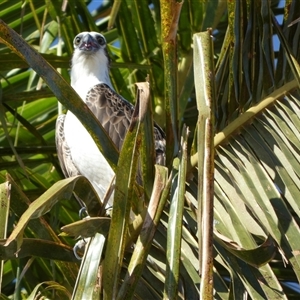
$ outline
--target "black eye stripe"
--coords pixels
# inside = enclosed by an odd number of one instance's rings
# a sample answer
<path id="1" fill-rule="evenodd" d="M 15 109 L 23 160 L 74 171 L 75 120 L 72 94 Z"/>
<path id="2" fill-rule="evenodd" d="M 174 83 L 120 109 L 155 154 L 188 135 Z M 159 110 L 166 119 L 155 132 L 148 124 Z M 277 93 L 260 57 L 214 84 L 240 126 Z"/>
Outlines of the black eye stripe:
<path id="1" fill-rule="evenodd" d="M 98 42 L 100 45 L 104 45 L 105 44 L 105 40 L 104 37 L 103 37 L 99 35 L 97 36 L 96 37 L 96 38 Z"/>
<path id="2" fill-rule="evenodd" d="M 106 41 L 104 37 L 103 36 L 99 34 L 100 35 L 92 35 L 93 37 L 93 39 L 98 40 L 96 41 L 100 44 L 98 45 L 104 46 L 106 45 Z M 81 35 L 79 35 L 74 38 L 74 45 L 77 46 L 80 44 L 83 36 Z"/>

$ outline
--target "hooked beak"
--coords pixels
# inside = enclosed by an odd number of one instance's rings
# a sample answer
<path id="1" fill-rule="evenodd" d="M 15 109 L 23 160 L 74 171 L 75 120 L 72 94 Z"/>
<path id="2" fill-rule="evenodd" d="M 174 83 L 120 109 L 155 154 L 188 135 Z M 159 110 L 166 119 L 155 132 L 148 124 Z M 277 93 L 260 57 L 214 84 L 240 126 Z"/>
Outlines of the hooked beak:
<path id="1" fill-rule="evenodd" d="M 86 34 L 82 39 L 80 44 L 79 47 L 80 50 L 91 52 L 89 51 L 95 51 L 99 49 L 99 44 L 95 40 L 90 34 Z"/>

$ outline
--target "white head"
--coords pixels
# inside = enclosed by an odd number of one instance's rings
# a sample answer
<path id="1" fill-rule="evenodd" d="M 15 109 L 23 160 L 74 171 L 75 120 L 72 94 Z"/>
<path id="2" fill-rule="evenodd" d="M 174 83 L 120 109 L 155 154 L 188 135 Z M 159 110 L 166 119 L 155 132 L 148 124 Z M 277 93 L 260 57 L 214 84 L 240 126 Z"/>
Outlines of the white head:
<path id="1" fill-rule="evenodd" d="M 86 94 L 90 88 L 99 83 L 105 83 L 112 87 L 109 75 L 109 66 L 110 60 L 108 54 L 106 40 L 102 34 L 95 32 L 81 32 L 74 39 L 74 51 L 72 59 L 71 78 L 71 84 L 75 90 L 79 93 L 82 98 L 85 99 Z"/>

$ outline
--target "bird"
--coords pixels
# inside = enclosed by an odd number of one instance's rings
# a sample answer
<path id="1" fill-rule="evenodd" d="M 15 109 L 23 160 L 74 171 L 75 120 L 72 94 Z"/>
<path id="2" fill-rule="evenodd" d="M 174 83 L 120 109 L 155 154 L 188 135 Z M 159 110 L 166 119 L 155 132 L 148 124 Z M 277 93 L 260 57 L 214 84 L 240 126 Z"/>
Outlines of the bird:
<path id="1" fill-rule="evenodd" d="M 115 91 L 113 87 L 109 76 L 110 66 L 110 59 L 108 53 L 106 38 L 101 34 L 97 32 L 86 32 L 79 33 L 75 38 L 73 42 L 74 50 L 71 62 L 71 85 L 80 97 L 86 104 L 99 121 L 108 134 L 115 146 L 120 151 L 134 111 L 134 106 Z M 83 175 L 88 179 L 102 201 L 115 176 L 114 171 L 96 145 L 93 139 L 77 117 L 70 110 L 65 114 L 59 115 L 56 122 L 56 129 L 55 136 L 58 159 L 63 173 L 66 178 L 78 175 Z M 165 165 L 165 154 L 166 144 L 164 131 L 154 122 L 154 141 L 156 156 L 156 164 Z M 113 193 L 108 202 L 107 206 L 113 206 Z"/>

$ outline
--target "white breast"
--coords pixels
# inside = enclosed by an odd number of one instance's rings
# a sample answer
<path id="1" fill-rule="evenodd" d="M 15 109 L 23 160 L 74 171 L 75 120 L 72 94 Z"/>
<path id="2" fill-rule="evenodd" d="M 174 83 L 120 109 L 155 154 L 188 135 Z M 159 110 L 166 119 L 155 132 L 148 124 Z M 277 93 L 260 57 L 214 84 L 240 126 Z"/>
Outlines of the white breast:
<path id="1" fill-rule="evenodd" d="M 114 173 L 110 166 L 98 148 L 88 132 L 74 114 L 68 111 L 65 118 L 64 129 L 65 138 L 70 149 L 71 156 L 74 164 L 82 175 L 88 178 L 93 185 L 102 200 L 114 176 Z M 103 49 L 96 52 L 92 55 L 86 55 L 78 50 L 74 50 L 72 61 L 71 80 L 71 84 L 85 103 L 86 101 L 86 95 L 91 88 L 100 83 L 105 83 L 111 86 L 109 75 L 108 58 L 107 58 Z M 108 204 L 112 204 L 111 200 Z M 113 199 L 113 194 L 110 198 Z"/>
<path id="2" fill-rule="evenodd" d="M 71 84 L 72 86 L 84 101 L 89 90 L 94 86 L 100 83 L 104 83 L 108 85 L 112 88 L 112 85 L 109 76 L 109 71 L 107 57 L 100 51 L 91 56 L 80 55 L 75 51 L 72 62 L 71 79 Z"/>
<path id="3" fill-rule="evenodd" d="M 64 126 L 65 138 L 67 141 L 70 148 L 72 160 L 77 167 L 81 174 L 88 178 L 97 192 L 100 197 L 102 201 L 105 194 L 113 177 L 114 177 L 114 173 L 110 166 L 105 159 L 92 138 L 88 132 L 77 118 L 72 112 L 68 111 L 66 115 Z M 112 199 L 109 203 L 111 204 Z M 113 197 L 111 195 L 111 200 Z"/>

